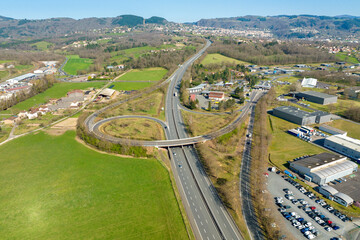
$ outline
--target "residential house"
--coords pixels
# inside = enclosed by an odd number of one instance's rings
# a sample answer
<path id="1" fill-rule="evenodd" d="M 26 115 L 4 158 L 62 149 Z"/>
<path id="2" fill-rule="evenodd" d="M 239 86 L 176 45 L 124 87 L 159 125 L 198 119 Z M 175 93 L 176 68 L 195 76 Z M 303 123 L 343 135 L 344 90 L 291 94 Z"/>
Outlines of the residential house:
<path id="1" fill-rule="evenodd" d="M 213 91 L 209 93 L 209 99 L 212 100 L 219 101 L 223 101 L 225 98 L 225 93 L 223 92 L 217 92 Z"/>

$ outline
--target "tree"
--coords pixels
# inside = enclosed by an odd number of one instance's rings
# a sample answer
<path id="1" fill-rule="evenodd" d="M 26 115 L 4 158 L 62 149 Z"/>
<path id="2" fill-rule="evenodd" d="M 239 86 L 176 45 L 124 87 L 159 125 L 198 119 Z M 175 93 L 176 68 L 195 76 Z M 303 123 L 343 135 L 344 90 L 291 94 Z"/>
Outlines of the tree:
<path id="1" fill-rule="evenodd" d="M 211 102 L 210 100 L 208 103 L 208 109 L 206 110 L 211 111 L 212 107 Z"/>

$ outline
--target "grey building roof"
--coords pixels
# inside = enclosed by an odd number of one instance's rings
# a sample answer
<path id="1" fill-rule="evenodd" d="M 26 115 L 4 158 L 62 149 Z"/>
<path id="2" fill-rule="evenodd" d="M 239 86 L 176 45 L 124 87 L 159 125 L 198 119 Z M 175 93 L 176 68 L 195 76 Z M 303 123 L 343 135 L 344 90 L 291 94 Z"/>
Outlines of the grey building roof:
<path id="1" fill-rule="evenodd" d="M 353 203 L 354 201 L 352 198 L 345 194 L 340 192 L 336 193 L 335 195 L 333 195 L 342 199 L 348 203 L 349 204 Z"/>
<path id="2" fill-rule="evenodd" d="M 307 117 L 312 115 L 308 112 L 304 111 L 292 106 L 281 106 L 276 108 L 275 109 L 275 110 L 285 112 L 292 115 L 302 118 L 303 117 Z"/>
<path id="3" fill-rule="evenodd" d="M 334 195 L 339 192 L 334 188 L 328 185 L 324 185 L 320 187 L 325 190 L 331 194 Z"/>
<path id="4" fill-rule="evenodd" d="M 330 176 L 332 176 L 338 173 L 346 171 L 352 169 L 357 168 L 357 164 L 354 163 L 348 160 L 345 160 L 327 167 L 325 167 L 321 169 L 313 171 L 312 173 L 315 174 L 321 178 L 325 179 L 326 178 Z"/>
<path id="5" fill-rule="evenodd" d="M 326 132 L 328 131 L 335 132 L 341 134 L 346 134 L 347 132 L 334 127 L 330 126 L 326 124 L 322 124 L 319 128 L 321 130 Z"/>
<path id="6" fill-rule="evenodd" d="M 306 92 L 302 92 L 298 94 L 312 96 L 314 97 L 325 98 L 323 99 L 327 98 L 331 98 L 336 97 L 335 95 L 331 95 L 319 92 L 313 91 L 304 91 Z"/>
<path id="7" fill-rule="evenodd" d="M 322 153 L 305 158 L 292 162 L 294 164 L 312 169 L 321 166 L 326 165 L 330 163 L 344 158 L 344 156 L 337 154 L 329 153 L 325 152 L 323 153 Z"/>

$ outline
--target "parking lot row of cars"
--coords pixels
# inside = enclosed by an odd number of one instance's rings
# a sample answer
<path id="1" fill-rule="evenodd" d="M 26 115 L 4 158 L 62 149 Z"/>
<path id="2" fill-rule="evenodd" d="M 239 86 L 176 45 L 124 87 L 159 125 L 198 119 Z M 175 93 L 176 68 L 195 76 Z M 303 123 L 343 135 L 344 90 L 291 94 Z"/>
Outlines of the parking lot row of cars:
<path id="1" fill-rule="evenodd" d="M 313 225 L 312 227 L 312 223 L 307 221 L 297 213 L 295 212 L 287 212 L 286 209 L 292 208 L 288 205 L 282 205 L 283 201 L 282 197 L 276 197 L 275 200 L 277 205 L 281 208 L 278 209 L 285 218 L 286 219 L 291 222 L 291 223 L 295 228 L 299 229 L 302 234 L 308 239 L 313 239 L 319 236 L 319 232 Z"/>
<path id="2" fill-rule="evenodd" d="M 326 203 L 323 199 L 317 199 L 315 198 L 317 198 L 312 192 L 308 192 L 303 186 L 290 178 L 285 178 L 286 182 L 287 181 L 294 186 L 302 193 L 307 196 L 311 199 L 315 200 L 315 202 L 322 206 L 322 207 L 326 209 L 331 213 L 338 217 L 344 222 L 346 222 L 350 220 L 345 214 L 343 214 Z M 297 204 L 296 200 L 290 200 L 295 204 Z M 303 204 L 305 203 L 300 203 Z"/>

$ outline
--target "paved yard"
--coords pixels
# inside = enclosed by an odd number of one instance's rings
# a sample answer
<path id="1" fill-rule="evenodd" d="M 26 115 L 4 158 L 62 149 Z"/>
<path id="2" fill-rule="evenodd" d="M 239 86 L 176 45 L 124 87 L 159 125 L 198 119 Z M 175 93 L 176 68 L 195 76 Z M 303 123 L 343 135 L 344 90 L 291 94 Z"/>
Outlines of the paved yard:
<path id="1" fill-rule="evenodd" d="M 312 223 L 313 226 L 319 231 L 320 235 L 314 239 L 323 240 L 341 236 L 347 232 L 357 227 L 353 223 L 349 222 L 344 223 L 337 217 L 319 205 L 302 193 L 296 188 L 288 182 L 284 180 L 281 176 L 274 173 L 269 173 L 268 182 L 268 189 L 271 194 L 275 197 L 283 197 L 284 201 L 283 205 L 288 205 L 292 207 L 286 211 L 296 212 L 307 221 Z M 303 199 L 308 202 L 310 206 L 314 206 L 318 209 L 327 217 L 332 221 L 337 224 L 341 228 L 339 230 L 328 232 L 311 218 L 301 209 L 298 208 L 299 204 L 295 205 L 290 202 L 289 200 L 285 199 L 283 188 L 287 188 L 293 192 L 295 199 Z M 281 217 L 288 229 L 298 239 L 306 239 L 302 233 L 296 228 L 292 226 L 291 222 L 287 221 L 281 214 L 278 210 L 275 214 L 277 214 Z M 274 202 L 275 205 L 275 199 Z"/>

